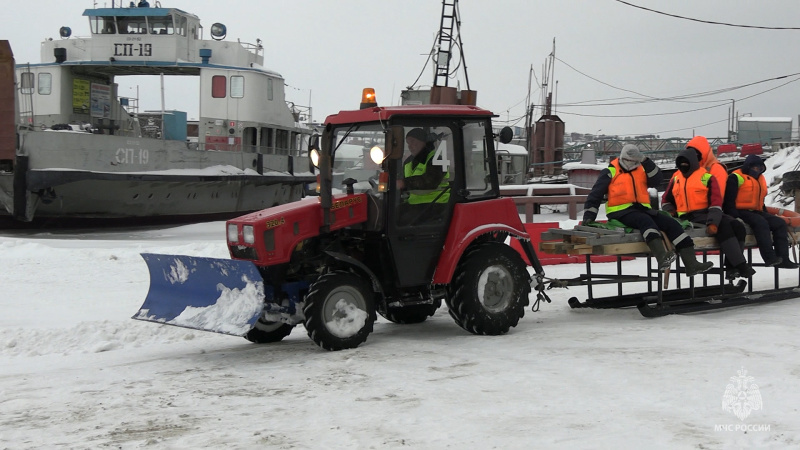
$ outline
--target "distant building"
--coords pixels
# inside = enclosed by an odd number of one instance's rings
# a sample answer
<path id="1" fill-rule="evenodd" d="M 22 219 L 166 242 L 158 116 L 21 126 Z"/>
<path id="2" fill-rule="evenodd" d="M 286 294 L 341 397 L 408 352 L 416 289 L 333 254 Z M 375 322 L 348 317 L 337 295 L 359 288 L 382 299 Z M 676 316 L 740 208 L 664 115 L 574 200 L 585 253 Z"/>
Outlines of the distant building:
<path id="1" fill-rule="evenodd" d="M 791 141 L 792 118 L 788 117 L 742 117 L 738 119 L 738 127 L 737 141 L 741 144 L 758 143 L 764 145 L 770 146 L 776 141 Z"/>

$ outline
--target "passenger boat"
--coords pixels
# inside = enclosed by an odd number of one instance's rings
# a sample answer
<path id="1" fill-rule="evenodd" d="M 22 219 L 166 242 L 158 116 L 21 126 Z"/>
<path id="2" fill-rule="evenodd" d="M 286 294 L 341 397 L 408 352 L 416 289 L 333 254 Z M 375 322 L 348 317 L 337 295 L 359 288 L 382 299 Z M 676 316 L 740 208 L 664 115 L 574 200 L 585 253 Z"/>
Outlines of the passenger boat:
<path id="1" fill-rule="evenodd" d="M 85 9 L 91 33 L 90 37 L 73 37 L 68 27 L 60 28 L 61 39 L 48 39 L 41 44 L 41 63 L 16 64 L 8 41 L 0 41 L 0 214 L 25 222 L 38 218 L 136 218 L 235 215 L 301 199 L 307 184 L 316 181 L 308 165 L 307 142 L 313 130 L 299 122 L 301 112 L 286 105 L 283 76 L 265 68 L 262 41 L 252 44 L 224 40 L 227 30 L 223 24 L 213 23 L 207 40 L 197 15 L 140 1 L 127 7 Z M 188 123 L 186 111 L 163 110 L 141 115 L 119 91 L 118 77 L 136 75 L 159 77 L 170 76 L 197 77 L 199 107 L 197 123 Z"/>

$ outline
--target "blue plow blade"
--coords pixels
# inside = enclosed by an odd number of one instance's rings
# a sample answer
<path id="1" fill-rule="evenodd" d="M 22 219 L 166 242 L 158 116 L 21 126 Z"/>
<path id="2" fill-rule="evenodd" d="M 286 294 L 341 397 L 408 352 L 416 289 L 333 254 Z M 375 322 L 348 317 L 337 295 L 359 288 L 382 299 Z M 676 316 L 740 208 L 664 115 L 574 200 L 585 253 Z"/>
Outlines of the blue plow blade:
<path id="1" fill-rule="evenodd" d="M 254 263 L 245 261 L 186 256 L 142 253 L 150 273 L 150 286 L 148 294 L 141 308 L 132 318 L 147 321 L 243 337 L 254 325 L 264 308 L 264 290 L 262 277 Z"/>

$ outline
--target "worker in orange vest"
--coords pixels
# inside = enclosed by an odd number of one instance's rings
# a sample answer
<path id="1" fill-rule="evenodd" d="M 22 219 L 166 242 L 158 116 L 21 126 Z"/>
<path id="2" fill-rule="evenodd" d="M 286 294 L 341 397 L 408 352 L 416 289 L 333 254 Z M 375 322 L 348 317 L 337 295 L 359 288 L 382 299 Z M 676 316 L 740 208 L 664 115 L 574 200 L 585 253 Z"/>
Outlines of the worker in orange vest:
<path id="1" fill-rule="evenodd" d="M 789 258 L 789 247 L 787 225 L 783 219 L 766 212 L 765 200 L 768 190 L 766 180 L 763 174 L 767 167 L 758 155 L 748 155 L 741 168 L 729 175 L 723 205 L 723 211 L 732 217 L 743 220 L 752 230 L 765 266 L 798 269 L 798 264 L 791 262 Z"/>
<path id="2" fill-rule="evenodd" d="M 726 188 L 726 184 L 728 180 L 728 173 L 726 167 L 716 158 L 708 141 L 704 136 L 696 136 L 686 143 L 686 148 L 692 148 L 698 151 L 700 155 L 698 159 L 699 165 L 704 168 L 715 177 L 720 190 L 720 194 L 724 197 Z"/>
<path id="3" fill-rule="evenodd" d="M 676 259 L 676 254 L 666 248 L 661 232 L 662 229 L 681 254 L 688 273 L 694 274 L 705 272 L 713 266 L 712 262 L 701 263 L 696 260 L 693 241 L 683 230 L 679 223 L 669 216 L 660 213 L 650 205 L 649 187 L 657 187 L 663 178 L 660 168 L 640 151 L 636 145 L 626 144 L 622 149 L 619 157 L 612 160 L 607 168 L 603 169 L 587 198 L 582 224 L 589 224 L 595 220 L 603 198 L 607 198 L 605 209 L 608 218 L 617 220 L 626 226 L 639 230 L 657 262 L 659 269 L 663 271 Z M 682 252 L 683 248 L 689 251 Z"/>
<path id="4" fill-rule="evenodd" d="M 706 226 L 706 233 L 716 237 L 726 260 L 726 278 L 749 277 L 755 274 L 755 270 L 747 262 L 743 254 L 746 231 L 743 223 L 723 213 L 722 208 L 723 199 L 716 178 L 704 168 L 699 165 L 699 152 L 693 148 L 686 148 L 676 159 L 677 170 L 671 179 L 662 199 L 662 208 L 682 219 Z"/>

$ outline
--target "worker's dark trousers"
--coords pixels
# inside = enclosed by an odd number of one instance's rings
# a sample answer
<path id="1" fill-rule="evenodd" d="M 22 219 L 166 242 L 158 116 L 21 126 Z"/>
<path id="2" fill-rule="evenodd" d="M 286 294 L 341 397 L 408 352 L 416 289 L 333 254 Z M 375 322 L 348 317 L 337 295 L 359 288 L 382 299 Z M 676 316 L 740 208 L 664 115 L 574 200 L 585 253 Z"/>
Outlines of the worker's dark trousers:
<path id="1" fill-rule="evenodd" d="M 774 260 L 776 256 L 781 258 L 785 261 L 789 261 L 789 248 L 787 226 L 784 220 L 776 216 L 760 211 L 738 210 L 739 215 L 746 224 L 750 226 L 756 239 L 757 244 L 762 258 L 765 262 Z"/>
<path id="2" fill-rule="evenodd" d="M 727 267 L 736 267 L 740 264 L 746 262 L 743 251 L 746 234 L 746 230 L 744 224 L 728 215 L 722 214 L 717 233 L 715 237 L 719 243 L 721 252 L 725 256 L 725 260 Z M 703 210 L 699 211 L 691 212 L 685 215 L 689 220 L 700 225 L 705 226 L 709 216 L 708 210 Z"/>

